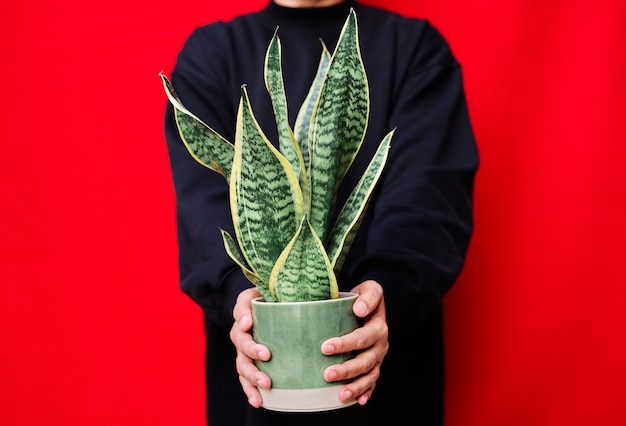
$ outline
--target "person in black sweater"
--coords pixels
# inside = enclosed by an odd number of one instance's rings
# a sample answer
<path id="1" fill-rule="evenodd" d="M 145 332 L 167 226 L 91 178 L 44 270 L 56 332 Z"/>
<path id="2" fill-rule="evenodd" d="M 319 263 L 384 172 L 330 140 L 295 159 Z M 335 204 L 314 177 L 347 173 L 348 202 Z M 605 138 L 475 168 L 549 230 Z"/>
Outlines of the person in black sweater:
<path id="1" fill-rule="evenodd" d="M 256 386 L 269 388 L 270 380 L 254 366 L 254 358 L 268 359 L 270 350 L 252 341 L 249 301 L 259 294 L 225 253 L 219 228 L 233 233 L 228 201 L 228 189 L 221 176 L 201 166 L 189 154 L 179 137 L 171 104 L 166 107 L 165 132 L 176 195 L 180 277 L 182 290 L 202 307 L 206 334 L 206 375 L 208 426 L 315 425 L 443 425 L 444 369 L 442 299 L 458 277 L 464 263 L 473 229 L 473 186 L 479 160 L 465 99 L 461 69 L 444 37 L 426 20 L 411 18 L 349 0 L 272 0 L 260 11 L 203 26 L 192 31 L 179 54 L 170 79 L 184 106 L 227 139 L 233 140 L 241 85 L 245 83 L 258 121 L 271 142 L 278 140 L 275 119 L 263 78 L 265 51 L 277 27 L 281 39 L 284 82 L 292 127 L 295 119 L 293 111 L 303 103 L 315 74 L 322 48 L 320 38 L 332 52 L 351 7 L 358 18 L 360 46 L 370 88 L 370 118 L 364 143 L 337 196 L 337 206 L 341 206 L 383 137 L 395 127 L 388 162 L 339 278 L 340 291 L 358 291 L 355 313 L 364 319 L 364 325 L 354 333 L 327 341 L 323 352 L 359 351 L 354 362 L 328 368 L 324 376 L 329 381 L 358 378 L 340 390 L 340 399 L 356 398 L 358 404 L 340 410 L 318 413 L 280 413 L 258 408 L 262 402 Z"/>

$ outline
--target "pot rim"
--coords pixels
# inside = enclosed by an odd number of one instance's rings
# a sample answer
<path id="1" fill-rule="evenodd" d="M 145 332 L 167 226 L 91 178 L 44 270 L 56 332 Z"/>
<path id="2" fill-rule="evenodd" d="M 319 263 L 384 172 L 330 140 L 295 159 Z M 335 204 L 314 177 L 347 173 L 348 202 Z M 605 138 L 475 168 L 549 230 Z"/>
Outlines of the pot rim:
<path id="1" fill-rule="evenodd" d="M 339 292 L 337 298 L 331 299 L 324 299 L 312 301 L 285 302 L 266 302 L 262 296 L 253 299 L 252 302 L 254 304 L 274 304 L 283 306 L 284 305 L 296 304 L 300 305 L 313 304 L 321 302 L 325 302 L 330 303 L 340 300 L 350 299 L 359 297 L 359 293 L 349 292 Z"/>

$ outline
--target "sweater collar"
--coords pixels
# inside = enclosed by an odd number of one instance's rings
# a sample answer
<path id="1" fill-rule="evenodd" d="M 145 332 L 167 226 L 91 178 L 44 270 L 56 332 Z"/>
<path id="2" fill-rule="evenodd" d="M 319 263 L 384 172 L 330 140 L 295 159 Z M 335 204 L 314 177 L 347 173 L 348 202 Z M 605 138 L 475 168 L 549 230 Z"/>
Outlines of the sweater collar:
<path id="1" fill-rule="evenodd" d="M 295 24 L 308 24 L 320 22 L 342 20 L 346 18 L 351 7 L 354 7 L 356 2 L 353 0 L 347 0 L 342 3 L 333 6 L 313 8 L 292 8 L 277 5 L 274 1 L 270 1 L 264 11 L 269 17 L 277 22 L 287 22 Z"/>

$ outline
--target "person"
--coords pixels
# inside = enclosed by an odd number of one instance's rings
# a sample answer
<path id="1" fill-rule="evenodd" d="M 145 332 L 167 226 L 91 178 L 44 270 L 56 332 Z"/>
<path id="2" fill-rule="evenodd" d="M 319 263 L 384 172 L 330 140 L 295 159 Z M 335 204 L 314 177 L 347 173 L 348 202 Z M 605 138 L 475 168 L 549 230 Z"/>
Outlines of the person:
<path id="1" fill-rule="evenodd" d="M 241 84 L 246 84 L 254 112 L 268 139 L 276 143 L 278 139 L 273 111 L 263 78 L 264 58 L 269 41 L 277 29 L 281 41 L 284 82 L 292 127 L 295 113 L 304 100 L 316 70 L 324 42 L 332 52 L 351 7 L 358 19 L 360 47 L 370 89 L 370 117 L 364 144 L 336 196 L 340 207 L 386 133 L 396 127 L 388 161 L 339 278 L 340 290 L 360 293 L 353 310 L 364 322 L 355 332 L 323 342 L 321 349 L 326 354 L 357 351 L 355 359 L 329 368 L 323 373 L 326 380 L 355 379 L 339 391 L 340 400 L 357 400 L 351 407 L 319 413 L 282 413 L 259 408 L 262 402 L 258 387 L 269 389 L 272 381 L 255 367 L 253 359 L 269 359 L 269 349 L 252 341 L 250 300 L 259 294 L 227 255 L 221 242 L 220 227 L 233 234 L 227 187 L 222 176 L 201 166 L 190 156 L 179 137 L 171 105 L 166 108 L 165 133 L 176 197 L 180 281 L 181 289 L 202 307 L 206 337 L 206 379 L 207 421 L 210 426 L 339 424 L 378 425 L 442 425 L 444 413 L 444 364 L 442 300 L 462 271 L 473 230 L 473 187 L 479 159 L 465 98 L 461 68 L 445 38 L 427 20 L 413 18 L 351 0 L 272 0 L 263 9 L 226 21 L 216 21 L 192 30 L 177 57 L 170 79 L 184 106 L 219 133 L 233 142 Z"/>

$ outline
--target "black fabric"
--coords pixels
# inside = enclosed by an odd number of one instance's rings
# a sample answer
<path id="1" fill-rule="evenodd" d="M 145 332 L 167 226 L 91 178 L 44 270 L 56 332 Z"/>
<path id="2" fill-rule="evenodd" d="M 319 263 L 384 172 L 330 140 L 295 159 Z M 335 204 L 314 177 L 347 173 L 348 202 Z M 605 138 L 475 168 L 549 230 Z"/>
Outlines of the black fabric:
<path id="1" fill-rule="evenodd" d="M 351 6 L 355 9 L 359 25 L 361 50 L 369 81 L 371 105 L 369 125 L 364 145 L 337 195 L 340 207 L 386 133 L 395 128 L 388 163 L 339 279 L 341 290 L 348 290 L 366 279 L 375 279 L 384 287 L 391 346 L 373 397 L 366 406 L 313 415 L 278 415 L 248 407 L 234 369 L 234 351 L 228 337 L 236 295 L 250 285 L 224 251 L 219 228 L 233 231 L 228 206 L 228 189 L 223 177 L 194 162 L 179 138 L 170 105 L 166 109 L 165 130 L 176 192 L 181 288 L 204 309 L 207 334 L 207 376 L 208 416 L 210 426 L 304 424 L 310 420 L 318 424 L 322 416 L 326 425 L 345 424 L 346 418 L 361 425 L 400 424 L 438 425 L 442 424 L 444 371 L 441 301 L 461 272 L 472 233 L 472 192 L 478 157 L 465 100 L 461 70 L 443 36 L 426 21 L 404 17 L 350 1 L 329 8 L 289 9 L 270 3 L 263 10 L 225 22 L 217 22 L 193 30 L 180 53 L 171 80 L 185 107 L 232 142 L 241 84 L 246 84 L 255 116 L 270 140 L 277 142 L 277 132 L 270 101 L 262 78 L 266 48 L 277 27 L 281 39 L 284 79 L 292 126 L 315 73 L 321 52 L 321 38 L 332 52 Z"/>
<path id="2" fill-rule="evenodd" d="M 334 426 L 356 425 L 389 426 L 402 425 L 441 426 L 443 422 L 443 393 L 444 361 L 442 355 L 442 326 L 441 309 L 430 315 L 423 327 L 409 338 L 402 350 L 390 350 L 383 365 L 382 372 L 372 399 L 364 406 L 356 405 L 343 409 L 325 413 L 278 413 L 263 409 L 256 409 L 249 406 L 239 383 L 234 364 L 235 350 L 226 333 L 205 316 L 207 335 L 207 382 L 207 414 L 209 426 L 309 426 L 329 425 Z"/>

